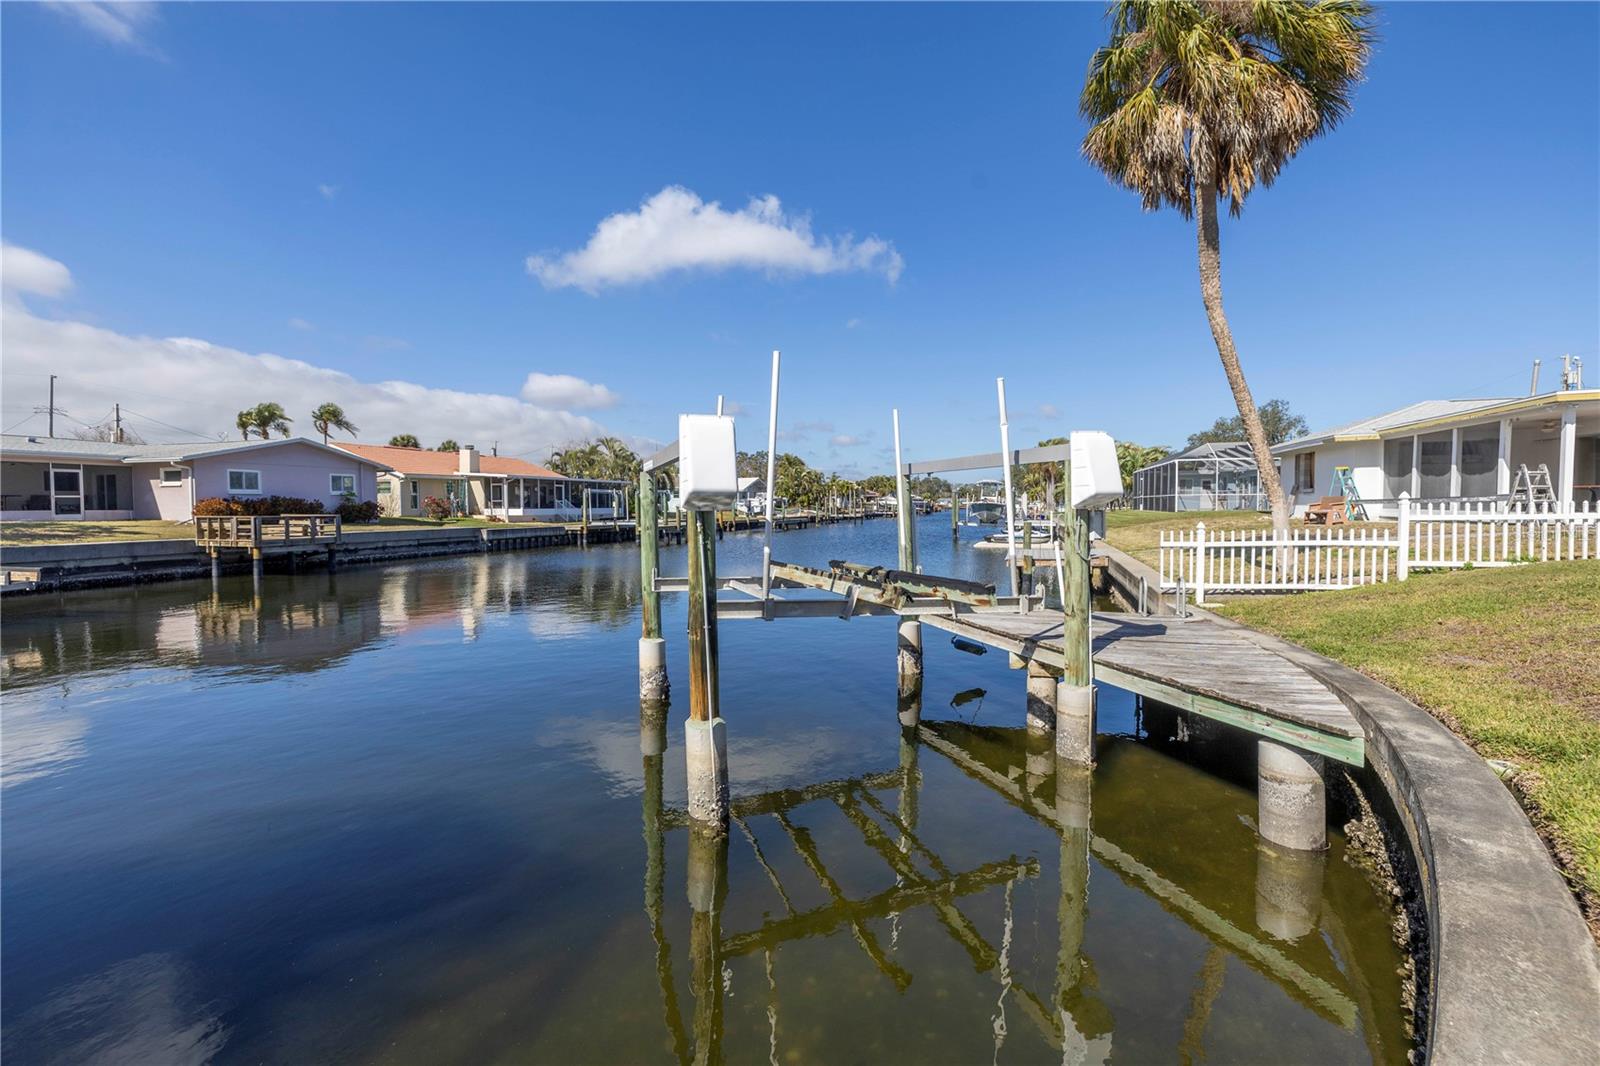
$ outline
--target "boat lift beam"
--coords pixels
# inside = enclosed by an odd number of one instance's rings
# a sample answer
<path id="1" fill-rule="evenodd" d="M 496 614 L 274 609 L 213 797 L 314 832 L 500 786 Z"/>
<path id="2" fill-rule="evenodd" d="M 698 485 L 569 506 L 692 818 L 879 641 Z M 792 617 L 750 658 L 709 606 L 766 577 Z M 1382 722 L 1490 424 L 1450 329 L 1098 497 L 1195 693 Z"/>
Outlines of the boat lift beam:
<path id="1" fill-rule="evenodd" d="M 902 469 L 907 476 L 977 470 L 999 469 L 1004 466 L 1003 453 L 998 451 L 957 457 L 909 462 L 904 463 Z M 1011 465 L 1030 465 L 1066 462 L 1070 460 L 1070 447 L 1067 443 L 1011 450 Z"/>

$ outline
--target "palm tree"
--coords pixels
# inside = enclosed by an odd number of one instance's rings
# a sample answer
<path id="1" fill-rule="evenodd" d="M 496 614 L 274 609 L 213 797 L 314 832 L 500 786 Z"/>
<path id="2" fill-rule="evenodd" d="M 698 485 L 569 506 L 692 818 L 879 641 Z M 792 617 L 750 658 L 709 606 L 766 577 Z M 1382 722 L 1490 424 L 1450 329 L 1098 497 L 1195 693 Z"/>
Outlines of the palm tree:
<path id="1" fill-rule="evenodd" d="M 412 434 L 406 433 L 396 435 L 390 438 L 387 444 L 391 447 L 398 447 L 420 449 L 421 445 L 417 437 Z"/>
<path id="2" fill-rule="evenodd" d="M 1304 143 L 1335 126 L 1349 111 L 1355 84 L 1361 79 L 1374 38 L 1371 7 L 1363 0 L 1275 0 L 1246 4 L 1209 3 L 1198 0 L 1121 0 L 1111 10 L 1112 37 L 1092 58 L 1080 102 L 1082 114 L 1093 123 L 1081 147 L 1086 157 L 1116 182 L 1140 193 L 1146 211 L 1168 205 L 1197 222 L 1200 285 L 1209 323 L 1278 530 L 1288 526 L 1288 507 L 1258 414 L 1242 370 L 1222 303 L 1217 197 L 1225 194 L 1236 217 L 1255 185 L 1269 185 Z"/>
<path id="3" fill-rule="evenodd" d="M 277 431 L 282 438 L 290 436 L 292 419 L 288 417 L 283 407 L 276 402 L 266 402 L 256 406 L 250 412 L 253 424 L 263 439 L 268 439 L 270 431 Z"/>
<path id="4" fill-rule="evenodd" d="M 459 452 L 460 448 L 459 444 L 453 439 L 445 439 L 433 450 L 441 452 Z"/>
<path id="5" fill-rule="evenodd" d="M 256 427 L 254 409 L 246 409 L 238 412 L 236 419 L 236 428 L 240 431 L 242 440 L 249 440 L 252 432 Z"/>
<path id="6" fill-rule="evenodd" d="M 330 430 L 337 429 L 355 436 L 359 429 L 348 419 L 340 406 L 336 403 L 326 402 L 315 408 L 311 415 L 312 424 L 323 437 L 323 443 L 327 445 Z"/>

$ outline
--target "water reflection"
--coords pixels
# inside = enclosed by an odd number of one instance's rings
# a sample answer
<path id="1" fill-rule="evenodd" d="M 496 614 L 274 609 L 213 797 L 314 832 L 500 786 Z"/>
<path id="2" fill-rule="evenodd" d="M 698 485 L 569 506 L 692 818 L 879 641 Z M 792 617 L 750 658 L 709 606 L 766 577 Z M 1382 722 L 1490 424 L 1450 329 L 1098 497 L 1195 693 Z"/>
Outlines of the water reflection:
<path id="1" fill-rule="evenodd" d="M 662 1013 L 673 1058 L 682 1063 L 723 1061 L 727 960 L 760 952 L 766 976 L 771 1062 L 784 1058 L 780 1029 L 784 948 L 845 930 L 874 969 L 903 995 L 917 977 L 905 960 L 905 920 L 920 911 L 997 986 L 991 1022 L 996 1061 L 1019 1020 L 1066 1062 L 1106 1062 L 1112 1057 L 1117 1011 L 1103 993 L 1095 962 L 1108 948 L 1088 938 L 1091 905 L 1119 907 L 1091 879 L 1108 876 L 1156 904 L 1207 942 L 1172 1052 L 1189 1062 L 1203 1057 L 1227 973 L 1241 963 L 1380 1061 L 1405 1055 L 1380 1036 L 1392 1020 L 1375 1014 L 1371 993 L 1341 948 L 1342 930 L 1318 937 L 1326 858 L 1259 846 L 1255 858 L 1255 913 L 1240 915 L 1236 854 L 1196 854 L 1192 839 L 1159 829 L 1163 820 L 1186 826 L 1185 793 L 1161 787 L 1161 764 L 1172 762 L 1132 737 L 1102 738 L 1105 754 L 1100 772 L 1056 761 L 1050 741 L 1020 728 L 984 727 L 956 721 L 919 721 L 920 702 L 910 709 L 902 699 L 899 767 L 889 771 L 748 795 L 735 799 L 732 836 L 701 835 L 681 811 L 663 806 L 660 715 L 641 716 L 641 750 L 644 754 L 645 907 L 654 940 Z M 995 848 L 987 862 L 959 862 L 941 853 L 921 823 L 922 753 L 932 752 L 1058 837 L 1054 985 L 1042 986 L 1012 965 L 1020 940 L 1012 901 L 1017 885 L 1040 878 L 1040 862 Z M 662 926 L 666 837 L 678 831 L 687 839 L 685 882 L 693 916 L 689 949 L 692 1000 L 687 1027 L 675 995 L 672 948 Z M 783 912 L 751 928 L 725 928 L 729 839 L 735 848 L 748 848 Z M 800 907 L 763 835 L 785 842 L 826 897 L 819 906 Z M 874 893 L 852 893 L 832 868 L 859 862 L 865 853 L 893 873 L 893 885 Z M 825 847 L 798 819 L 819 807 L 835 809 L 856 832 Z M 967 915 L 996 894 L 1002 903 L 998 936 Z M 1142 799 L 1127 803 L 1119 792 L 1138 788 Z M 1250 1008 L 1271 1017 L 1274 1007 L 1256 1003 Z"/>

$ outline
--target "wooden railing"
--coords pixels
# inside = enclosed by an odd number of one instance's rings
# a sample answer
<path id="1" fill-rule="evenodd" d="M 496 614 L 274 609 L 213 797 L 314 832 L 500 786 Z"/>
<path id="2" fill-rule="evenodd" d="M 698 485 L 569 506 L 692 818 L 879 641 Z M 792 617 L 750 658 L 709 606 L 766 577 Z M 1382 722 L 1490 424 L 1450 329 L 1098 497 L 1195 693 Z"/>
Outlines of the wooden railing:
<path id="1" fill-rule="evenodd" d="M 196 546 L 207 547 L 272 548 L 338 543 L 342 533 L 342 520 L 337 514 L 288 514 L 273 516 L 194 516 Z"/>

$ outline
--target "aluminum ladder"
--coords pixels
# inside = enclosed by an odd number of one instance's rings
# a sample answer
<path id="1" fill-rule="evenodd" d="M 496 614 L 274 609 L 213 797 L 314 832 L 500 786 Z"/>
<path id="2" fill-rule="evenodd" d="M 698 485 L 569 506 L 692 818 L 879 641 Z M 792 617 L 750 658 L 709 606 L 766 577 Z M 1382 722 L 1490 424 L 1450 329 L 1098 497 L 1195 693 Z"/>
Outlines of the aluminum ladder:
<path id="1" fill-rule="evenodd" d="M 1541 504 L 1553 505 L 1556 499 L 1547 463 L 1541 463 L 1532 471 L 1526 463 L 1519 465 L 1510 496 L 1509 504 L 1511 510 L 1523 510 L 1531 513 L 1538 509 L 1536 505 Z"/>

